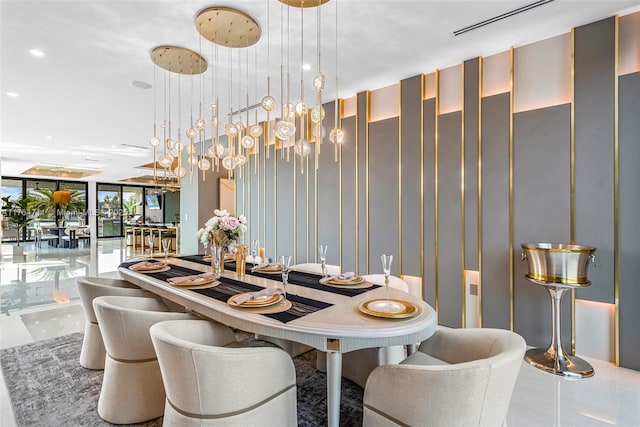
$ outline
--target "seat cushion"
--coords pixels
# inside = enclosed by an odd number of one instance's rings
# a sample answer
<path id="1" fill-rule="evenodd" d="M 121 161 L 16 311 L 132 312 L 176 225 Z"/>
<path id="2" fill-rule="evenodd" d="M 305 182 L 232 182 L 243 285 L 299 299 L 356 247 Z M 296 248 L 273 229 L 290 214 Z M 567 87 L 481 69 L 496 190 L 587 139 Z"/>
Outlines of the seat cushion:
<path id="1" fill-rule="evenodd" d="M 420 351 L 416 351 L 411 355 L 401 362 L 399 364 L 416 365 L 449 365 L 449 363 L 445 361 L 432 356 L 427 354 Z"/>

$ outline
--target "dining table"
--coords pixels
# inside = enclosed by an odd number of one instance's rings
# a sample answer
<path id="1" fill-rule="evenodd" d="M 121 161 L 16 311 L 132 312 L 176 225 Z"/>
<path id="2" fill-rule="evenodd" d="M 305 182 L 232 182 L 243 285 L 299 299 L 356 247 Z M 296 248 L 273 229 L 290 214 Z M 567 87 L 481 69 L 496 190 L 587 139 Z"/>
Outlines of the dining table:
<path id="1" fill-rule="evenodd" d="M 200 286 L 203 280 L 173 284 L 174 278 L 194 277 L 213 271 L 210 262 L 202 255 L 168 257 L 165 267 L 145 271 L 131 269 L 141 262 L 165 264 L 163 259 L 135 258 L 121 264 L 118 271 L 124 279 L 205 317 L 243 331 L 298 342 L 327 353 L 327 420 L 330 427 L 339 426 L 342 364 L 342 354 L 365 348 L 377 348 L 383 358 L 387 347 L 416 344 L 430 337 L 435 332 L 436 316 L 435 310 L 421 299 L 399 290 L 364 282 L 356 286 L 333 286 L 323 281 L 320 275 L 295 271 L 289 273 L 286 295 L 278 305 L 261 309 L 246 308 L 239 304 L 232 304 L 236 295 L 260 292 L 284 288 L 280 270 L 266 272 L 252 271 L 254 265 L 247 262 L 244 276 L 239 276 L 235 271 L 235 261 L 226 262 L 221 275 Z M 404 316 L 392 316 L 370 309 L 370 304 L 381 300 L 393 300 L 412 308 Z M 192 282 L 195 286 L 184 286 Z"/>

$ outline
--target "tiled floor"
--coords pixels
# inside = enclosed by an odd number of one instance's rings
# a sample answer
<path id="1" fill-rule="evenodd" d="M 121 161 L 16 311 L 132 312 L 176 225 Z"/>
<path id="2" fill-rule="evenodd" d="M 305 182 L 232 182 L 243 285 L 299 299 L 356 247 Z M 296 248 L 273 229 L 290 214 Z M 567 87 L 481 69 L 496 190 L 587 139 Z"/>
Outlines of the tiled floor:
<path id="1" fill-rule="evenodd" d="M 13 262 L 11 246 L 2 245 L 2 262 L 0 266 L 0 294 L 1 298 L 0 331 L 0 349 L 84 330 L 84 320 L 75 285 L 75 278 L 84 275 L 102 275 L 117 276 L 116 268 L 118 264 L 133 254 L 130 247 L 126 247 L 120 238 L 93 242 L 92 248 L 68 249 L 45 248 L 37 250 L 27 242 L 27 258 L 20 262 Z M 523 362 L 506 423 L 511 427 L 526 426 L 603 426 L 607 425 L 640 426 L 640 372 L 615 367 L 612 363 L 589 359 L 596 371 L 595 377 L 583 380 L 568 380 L 542 372 Z M 16 426 L 3 377 L 0 373 L 0 426 L 11 427 Z"/>

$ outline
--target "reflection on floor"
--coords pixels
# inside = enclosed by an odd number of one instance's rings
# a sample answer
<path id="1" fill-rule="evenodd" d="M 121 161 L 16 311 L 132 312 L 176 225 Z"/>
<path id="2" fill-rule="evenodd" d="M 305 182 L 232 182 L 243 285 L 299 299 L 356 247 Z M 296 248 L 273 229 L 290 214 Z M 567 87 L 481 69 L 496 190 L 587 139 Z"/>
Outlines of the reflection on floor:
<path id="1" fill-rule="evenodd" d="M 68 249 L 43 248 L 37 249 L 27 242 L 25 259 L 14 261 L 12 257 L 12 246 L 2 244 L 2 262 L 0 266 L 0 289 L 1 303 L 0 326 L 0 349 L 54 337 L 84 330 L 84 320 L 75 285 L 75 278 L 84 275 L 107 275 L 117 277 L 117 265 L 134 254 L 131 247 L 127 247 L 121 239 L 107 239 L 92 243 L 91 248 Z M 596 371 L 596 376 L 583 380 L 568 380 L 542 372 L 523 362 L 512 400 L 507 420 L 508 426 L 601 426 L 605 425 L 640 426 L 640 372 L 615 367 L 612 363 L 589 359 Z M 0 374 L 0 425 L 4 427 L 15 426 L 4 378 Z"/>

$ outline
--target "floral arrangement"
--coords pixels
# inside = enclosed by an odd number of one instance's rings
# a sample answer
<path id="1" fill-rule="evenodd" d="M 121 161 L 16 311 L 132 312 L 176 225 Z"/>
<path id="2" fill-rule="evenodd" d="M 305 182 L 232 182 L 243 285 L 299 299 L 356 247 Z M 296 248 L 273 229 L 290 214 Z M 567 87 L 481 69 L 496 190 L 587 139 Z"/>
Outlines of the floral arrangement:
<path id="1" fill-rule="evenodd" d="M 224 234 L 229 242 L 236 241 L 241 235 L 247 231 L 247 220 L 245 216 L 241 215 L 238 217 L 231 216 L 226 210 L 221 210 L 215 209 L 213 217 L 206 221 L 204 227 L 199 229 L 197 232 L 197 236 L 200 242 L 206 247 L 211 239 L 212 232 L 218 234 L 222 234 L 216 231 L 221 230 Z"/>

